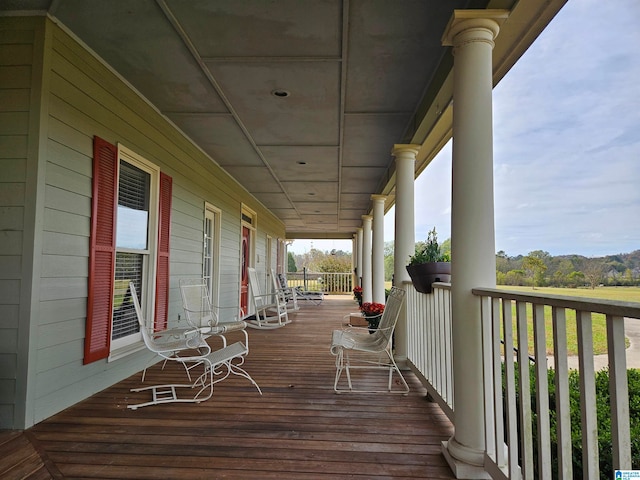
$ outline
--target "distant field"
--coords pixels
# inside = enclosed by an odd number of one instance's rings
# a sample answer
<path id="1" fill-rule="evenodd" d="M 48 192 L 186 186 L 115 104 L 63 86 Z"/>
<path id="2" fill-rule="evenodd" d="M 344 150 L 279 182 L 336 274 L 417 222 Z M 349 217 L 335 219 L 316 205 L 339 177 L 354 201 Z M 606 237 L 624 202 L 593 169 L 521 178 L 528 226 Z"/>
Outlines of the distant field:
<path id="1" fill-rule="evenodd" d="M 516 290 L 528 292 L 532 291 L 536 293 L 583 297 L 621 301 L 634 302 L 640 302 L 640 287 L 597 287 L 596 289 L 580 288 L 563 288 L 541 287 L 532 288 L 519 286 L 520 287 L 504 286 L 502 285 L 497 288 L 509 290 Z"/>
<path id="2" fill-rule="evenodd" d="M 569 296 L 630 302 L 640 302 L 640 287 L 599 287 L 595 289 L 577 288 L 579 289 L 542 287 L 533 289 L 529 287 L 517 287 L 499 286 L 500 289 Z M 605 316 L 601 314 L 593 314 L 593 332 L 594 354 L 605 354 L 607 350 L 606 327 Z M 569 309 L 567 313 L 567 344 L 570 355 L 577 355 L 577 339 L 575 313 Z M 546 340 L 547 354 L 553 354 L 553 344 L 551 314 L 551 307 L 545 307 L 545 322 L 547 334 Z M 528 308 L 528 336 L 529 340 L 528 351 L 533 354 L 532 308 Z M 515 318 L 515 303 L 512 311 Z"/>

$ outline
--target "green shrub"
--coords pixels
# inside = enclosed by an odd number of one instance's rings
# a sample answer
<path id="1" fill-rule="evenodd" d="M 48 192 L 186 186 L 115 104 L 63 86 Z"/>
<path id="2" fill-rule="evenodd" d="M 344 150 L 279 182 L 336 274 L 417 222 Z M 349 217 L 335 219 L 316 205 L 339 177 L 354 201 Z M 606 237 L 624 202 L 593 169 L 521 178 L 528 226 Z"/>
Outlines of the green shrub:
<path id="1" fill-rule="evenodd" d="M 596 399 L 600 478 L 606 480 L 613 478 L 609 382 L 608 370 L 602 370 L 596 373 Z M 580 382 L 579 371 L 571 370 L 568 377 L 569 390 L 573 468 L 573 479 L 583 479 L 582 444 L 582 424 L 580 408 Z M 630 368 L 627 372 L 629 396 L 629 405 L 632 469 L 640 469 L 640 370 Z M 548 375 L 551 443 L 552 473 L 554 479 L 558 478 L 556 398 L 555 391 L 555 371 L 549 368 Z M 530 364 L 531 395 L 529 399 L 532 411 L 532 426 L 534 450 L 534 469 L 538 478 L 537 453 L 537 419 L 535 366 Z M 520 409 L 520 396 L 518 390 L 518 369 L 516 364 L 515 376 L 516 380 L 516 409 Z M 519 444 L 518 451 L 522 452 Z"/>

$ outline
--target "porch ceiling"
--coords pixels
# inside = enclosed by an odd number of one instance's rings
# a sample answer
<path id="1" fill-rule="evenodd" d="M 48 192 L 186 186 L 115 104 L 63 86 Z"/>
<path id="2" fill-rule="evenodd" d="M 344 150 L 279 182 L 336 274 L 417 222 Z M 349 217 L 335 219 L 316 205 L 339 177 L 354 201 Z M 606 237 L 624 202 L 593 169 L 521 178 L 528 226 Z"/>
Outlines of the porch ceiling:
<path id="1" fill-rule="evenodd" d="M 512 8 L 514 0 L 302 0 L 108 0 L 8 0 L 0 10 L 46 10 L 94 50 L 252 194 L 283 220 L 290 238 L 349 238 L 370 208 L 371 193 L 393 193 L 392 145 L 396 143 L 422 143 L 435 131 L 434 146 L 450 135 L 450 124 L 435 128 L 450 98 L 451 55 L 440 40 L 454 9 L 479 8 Z M 526 14 L 511 26 L 512 34 L 505 34 L 505 55 L 496 61 L 496 79 L 502 76 L 531 42 L 520 31 L 539 33 L 565 1 L 521 0 L 516 7 Z M 430 151 L 422 154 L 415 171 L 420 172 L 432 157 Z"/>

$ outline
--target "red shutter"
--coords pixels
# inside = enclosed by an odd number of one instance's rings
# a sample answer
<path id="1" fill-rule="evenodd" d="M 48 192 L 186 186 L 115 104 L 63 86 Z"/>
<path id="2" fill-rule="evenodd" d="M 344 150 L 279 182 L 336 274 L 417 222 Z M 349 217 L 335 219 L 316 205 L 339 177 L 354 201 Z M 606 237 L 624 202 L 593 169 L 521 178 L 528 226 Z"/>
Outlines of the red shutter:
<path id="1" fill-rule="evenodd" d="M 84 365 L 108 357 L 110 347 L 110 326 L 112 315 L 115 257 L 115 226 L 117 203 L 117 147 L 98 137 L 94 137 L 94 147 L 92 193 L 92 210 L 90 240 L 90 253 L 87 314 L 85 337 Z"/>
<path id="2" fill-rule="evenodd" d="M 172 177 L 160 172 L 159 227 L 157 255 L 156 291 L 155 308 L 155 315 L 154 328 L 156 332 L 167 328 L 169 293 L 169 262 L 170 240 L 170 224 L 172 193 Z"/>

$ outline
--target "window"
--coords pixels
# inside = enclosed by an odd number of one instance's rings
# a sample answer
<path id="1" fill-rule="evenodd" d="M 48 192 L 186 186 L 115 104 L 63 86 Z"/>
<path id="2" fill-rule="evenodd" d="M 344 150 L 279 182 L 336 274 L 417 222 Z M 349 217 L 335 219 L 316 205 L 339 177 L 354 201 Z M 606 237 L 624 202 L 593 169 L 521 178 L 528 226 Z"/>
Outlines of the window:
<path id="1" fill-rule="evenodd" d="M 129 282 L 133 281 L 141 298 L 141 305 L 147 318 L 154 318 L 154 330 L 166 329 L 168 302 L 170 216 L 172 180 L 154 165 L 125 147 L 117 147 L 95 136 L 94 143 L 94 158 L 88 304 L 84 364 L 109 357 L 114 358 L 127 352 L 127 348 L 141 341 L 137 320 L 128 289 Z"/>
<path id="2" fill-rule="evenodd" d="M 210 297 L 211 304 L 218 305 L 218 293 L 219 265 L 218 260 L 220 256 L 221 211 L 209 203 L 205 203 L 204 235 L 203 256 L 203 278 L 207 287 Z"/>
<path id="3" fill-rule="evenodd" d="M 118 195 L 116 217 L 116 241 L 113 308 L 111 334 L 111 352 L 141 341 L 136 313 L 130 298 L 129 283 L 133 282 L 140 296 L 141 306 L 145 314 L 152 314 L 153 304 L 147 301 L 153 294 L 148 278 L 154 278 L 155 264 L 150 254 L 155 251 L 157 240 L 157 218 L 158 198 L 157 194 L 159 171 L 156 167 L 126 148 L 119 145 L 118 152 L 119 163 L 118 178 Z"/>

